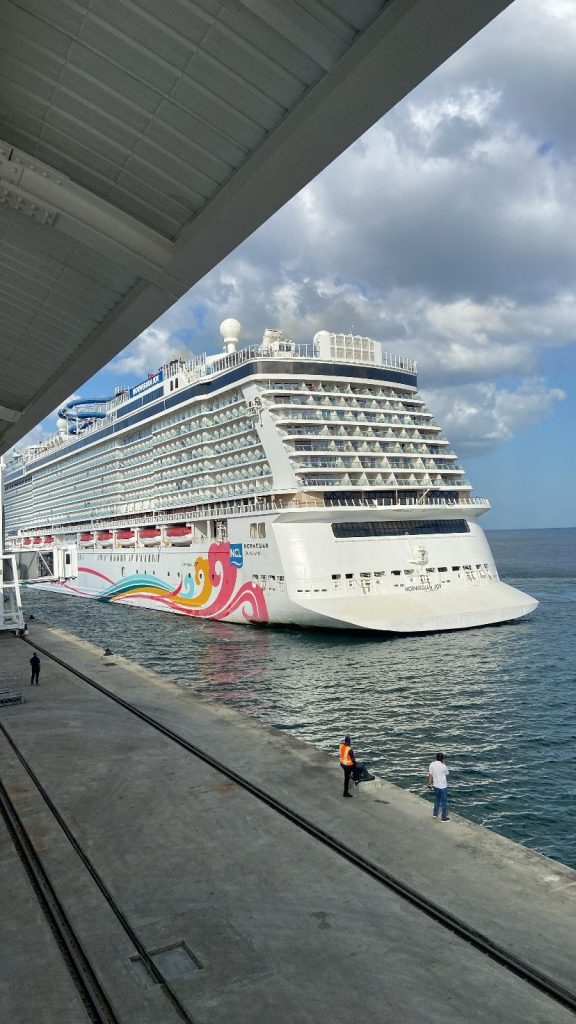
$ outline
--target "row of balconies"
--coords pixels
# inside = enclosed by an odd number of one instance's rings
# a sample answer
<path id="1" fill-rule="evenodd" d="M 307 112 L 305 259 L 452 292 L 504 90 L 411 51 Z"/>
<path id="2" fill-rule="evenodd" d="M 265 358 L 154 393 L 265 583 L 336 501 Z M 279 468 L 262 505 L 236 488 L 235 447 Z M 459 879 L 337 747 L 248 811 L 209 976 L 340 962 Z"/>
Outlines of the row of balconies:
<path id="1" fill-rule="evenodd" d="M 319 486 L 334 487 L 383 487 L 402 488 L 411 487 L 415 488 L 444 487 L 463 489 L 471 489 L 470 483 L 464 480 L 448 481 L 439 476 L 433 477 L 427 474 L 418 475 L 412 474 L 407 478 L 400 478 L 393 473 L 370 472 L 342 472 L 332 469 L 329 474 L 318 474 L 317 470 L 299 471 L 298 479 L 302 488 Z"/>
<path id="2" fill-rule="evenodd" d="M 333 423 L 326 423 L 321 427 L 314 422 L 303 426 L 298 426 L 291 423 L 283 427 L 278 427 L 279 435 L 284 438 L 303 437 L 315 438 L 322 437 L 355 439 L 360 438 L 367 440 L 371 438 L 396 440 L 400 437 L 405 437 L 420 442 L 431 442 L 435 445 L 449 443 L 447 438 L 437 432 L 441 429 L 437 426 L 408 430 L 404 426 L 400 429 L 389 426 L 361 427 L 351 424 L 348 429 L 343 425 L 338 426 Z"/>
<path id="3" fill-rule="evenodd" d="M 363 452 L 374 454 L 381 452 L 388 454 L 393 453 L 413 453 L 422 456 L 431 456 L 430 447 L 423 443 L 398 443 L 371 441 L 350 441 L 333 440 L 307 441 L 298 441 L 286 444 L 287 451 L 290 455 L 301 452 Z M 452 451 L 442 451 L 442 459 L 456 458 L 456 454 Z"/>
<path id="4" fill-rule="evenodd" d="M 392 461 L 381 457 L 359 456 L 348 457 L 344 456 L 306 455 L 292 456 L 291 460 L 294 466 L 301 467 L 311 466 L 318 467 L 342 467 L 351 468 L 359 466 L 365 468 L 388 469 L 395 471 L 422 470 L 431 469 L 436 472 L 440 471 L 445 474 L 461 474 L 465 471 L 461 466 L 455 465 L 448 468 L 439 467 L 431 460 L 426 463 L 422 460 L 411 460 L 399 458 Z"/>
<path id="5" fill-rule="evenodd" d="M 219 467 L 234 467 L 239 464 L 253 463 L 261 461 L 266 457 L 261 447 L 259 453 L 251 455 L 249 450 L 256 446 L 250 446 L 250 449 L 237 450 L 236 455 L 229 455 L 224 459 L 219 455 L 215 454 L 208 458 L 198 457 L 194 459 L 187 458 L 184 452 L 182 457 L 184 461 L 179 463 L 180 475 L 183 470 L 194 477 L 195 471 L 215 471 L 210 466 L 210 462 L 217 461 Z M 177 479 L 166 474 L 164 470 L 157 468 L 158 464 L 156 463 L 148 474 L 143 475 L 136 471 L 119 473 L 114 474 L 121 477 L 120 482 L 129 483 L 134 480 L 139 480 L 144 483 L 148 482 L 151 484 L 159 479 L 166 481 Z"/>
<path id="6" fill-rule="evenodd" d="M 124 468 L 125 463 L 134 466 L 150 463 L 149 455 L 145 452 L 140 455 L 135 455 L 128 460 L 123 460 L 124 450 L 117 449 L 114 457 L 108 460 L 103 466 L 115 463 L 115 470 L 109 471 L 107 475 L 112 475 L 116 472 L 125 472 Z M 44 476 L 41 470 L 35 485 L 39 493 L 48 488 L 51 489 L 52 481 L 57 482 L 58 487 L 62 487 L 62 464 L 57 469 L 51 470 Z M 228 430 L 221 432 L 220 439 L 227 439 L 232 447 L 232 438 L 239 437 L 251 432 L 254 438 L 253 445 L 259 444 L 257 436 L 253 430 L 253 425 L 250 419 L 245 427 L 232 433 Z M 184 450 L 192 449 L 213 438 L 206 433 L 197 442 L 190 444 L 173 442 L 167 450 L 181 453 Z M 86 479 L 86 468 L 74 474 L 67 474 L 67 483 L 75 485 Z M 90 476 L 94 478 L 94 470 L 100 468 L 97 464 L 91 468 Z M 145 450 L 154 446 L 148 444 Z"/>
<path id="7" fill-rule="evenodd" d="M 377 411 L 385 411 L 395 415 L 412 414 L 415 410 L 406 407 L 403 403 L 386 399 L 375 400 L 377 399 L 357 398 L 347 396 L 315 392 L 307 395 L 289 395 L 265 397 L 266 405 L 271 408 L 283 408 L 287 406 L 298 407 L 321 407 L 355 409 L 359 408 Z M 417 411 L 422 415 L 433 416 L 427 411 L 419 407 Z"/>
<path id="8" fill-rule="evenodd" d="M 293 409 L 288 407 L 284 410 L 273 413 L 274 418 L 277 423 L 290 423 L 294 421 L 313 422 L 348 423 L 355 425 L 360 424 L 386 425 L 391 427 L 424 426 L 429 430 L 441 430 L 438 426 L 424 418 L 418 416 L 410 417 L 400 417 L 382 413 L 362 413 L 351 415 L 341 411 L 318 409 L 313 410 L 303 409 Z"/>
<path id="9" fill-rule="evenodd" d="M 104 486 L 108 486 L 109 481 L 129 482 L 134 479 L 154 481 L 158 476 L 158 469 L 159 459 L 155 460 L 154 467 L 151 467 L 151 472 L 144 475 L 136 469 L 143 464 L 150 466 L 150 460 L 145 456 L 129 460 L 135 471 L 130 472 L 121 465 L 101 478 Z M 73 490 L 74 494 L 85 492 L 91 493 L 93 489 L 94 474 L 92 469 L 89 483 L 82 487 L 85 475 L 76 474 L 63 482 L 60 477 L 58 481 L 58 495 L 64 498 Z M 236 449 L 236 453 L 243 452 L 247 454 L 233 457 L 232 454 L 228 460 L 228 466 L 239 461 L 243 462 L 250 461 L 247 457 L 248 451 L 259 445 L 257 435 L 253 434 L 254 440 L 240 449 Z M 50 480 L 34 482 L 37 495 L 49 494 L 53 491 Z M 182 459 L 187 461 L 187 465 L 200 459 L 189 460 L 187 453 L 188 447 L 193 450 L 197 445 L 187 445 L 187 450 L 179 451 L 178 458 L 173 457 L 172 464 L 181 464 Z M 209 459 L 221 461 L 221 454 L 215 452 Z M 163 459 L 160 464 L 164 464 Z"/>
<path id="10" fill-rule="evenodd" d="M 143 438 L 136 437 L 129 445 L 124 445 L 125 449 L 137 444 L 146 452 L 164 445 L 168 450 L 176 448 L 191 432 L 195 438 L 201 435 L 207 438 L 227 436 L 229 432 L 229 427 L 232 422 L 241 421 L 252 426 L 252 419 L 248 414 L 244 403 L 242 403 L 243 408 L 238 410 L 237 415 L 212 420 L 208 417 L 200 416 L 193 418 L 201 421 L 197 425 L 191 421 L 189 427 L 183 424 L 167 432 L 162 428 Z M 226 425 L 226 430 L 220 432 L 214 429 L 222 423 Z M 144 439 L 145 443 L 141 444 Z"/>
<path id="11" fill-rule="evenodd" d="M 138 493 L 145 489 L 147 493 L 156 494 L 161 489 L 163 493 L 171 486 L 179 489 L 189 476 L 194 480 L 202 474 L 192 472 L 182 480 L 181 473 L 177 473 L 170 477 L 165 476 L 159 480 L 157 473 L 151 475 L 150 480 L 134 474 L 118 476 L 118 480 L 102 481 L 98 494 L 105 494 L 110 499 L 116 494 L 126 494 L 126 482 L 130 483 L 133 478 L 139 480 L 139 486 L 130 486 L 131 494 Z M 60 488 L 58 495 L 58 507 L 65 507 L 75 500 L 93 500 L 94 483 L 93 479 L 82 488 L 76 488 L 73 493 L 73 498 L 69 497 L 69 487 L 65 490 Z M 245 467 L 239 466 L 227 475 L 234 480 L 238 475 L 246 476 Z M 258 458 L 247 460 L 251 465 L 264 462 L 263 452 Z M 210 477 L 217 472 L 218 467 L 207 468 Z M 197 467 L 206 476 L 206 465 Z M 261 468 L 251 474 L 257 476 L 261 475 Z"/>
<path id="12" fill-rule="evenodd" d="M 343 385 L 319 380 L 312 382 L 304 381 L 300 382 L 292 381 L 269 381 L 262 385 L 262 393 L 287 392 L 314 394 L 324 394 L 340 396 L 352 396 L 364 398 L 373 398 L 383 400 L 396 400 L 405 401 L 424 406 L 424 401 L 414 392 L 399 391 L 388 385 L 364 385 L 360 387 L 349 384 Z"/>
<path id="13" fill-rule="evenodd" d="M 182 412 L 177 416 L 161 421 L 157 425 L 149 427 L 149 435 L 153 440 L 153 444 L 179 435 L 183 430 L 190 429 L 183 424 L 187 423 L 191 425 L 199 419 L 208 418 L 217 414 L 223 415 L 221 410 L 240 405 L 245 406 L 245 402 L 242 395 L 237 394 L 232 398 L 222 402 L 212 403 L 208 406 L 198 404 L 192 408 L 190 412 Z M 136 431 L 133 438 L 125 441 L 127 447 L 141 439 Z"/>
<path id="14" fill-rule="evenodd" d="M 270 475 L 270 469 L 263 456 L 250 461 L 255 466 L 251 473 L 246 472 L 247 467 L 241 465 L 223 475 L 217 465 L 207 472 L 188 474 L 183 480 L 181 475 L 170 478 L 165 478 L 154 486 L 149 483 L 130 488 L 130 493 L 136 497 L 142 492 L 151 499 L 159 498 L 164 495 L 164 500 L 168 500 L 176 492 L 185 492 L 193 497 L 196 490 L 213 481 L 225 486 L 227 482 L 233 487 L 240 480 L 254 480 Z M 92 481 L 90 486 L 74 492 L 73 499 L 61 492 L 56 501 L 43 505 L 45 516 L 49 519 L 67 510 L 70 515 L 75 507 L 88 505 L 98 508 L 98 501 L 94 495 L 94 485 Z M 99 489 L 99 495 L 107 501 L 114 501 L 114 495 L 121 496 L 125 493 L 124 481 L 104 485 Z"/>
<path id="15" fill-rule="evenodd" d="M 170 457 L 156 458 L 152 464 L 149 460 L 144 460 L 150 471 L 143 477 L 141 471 L 131 472 L 132 467 L 136 470 L 140 464 L 140 460 L 132 460 L 125 467 L 121 466 L 116 472 L 120 474 L 124 480 L 130 480 L 136 477 L 141 479 L 157 477 L 159 473 L 163 473 L 163 467 L 178 465 L 179 467 L 205 463 L 216 460 L 221 464 L 234 464 L 238 461 L 248 461 L 253 458 L 252 452 L 257 449 L 262 457 L 264 453 L 256 434 L 252 439 L 241 445 L 231 448 L 225 453 L 211 446 L 190 445 Z M 190 450 L 198 449 L 197 454 L 190 458 Z"/>

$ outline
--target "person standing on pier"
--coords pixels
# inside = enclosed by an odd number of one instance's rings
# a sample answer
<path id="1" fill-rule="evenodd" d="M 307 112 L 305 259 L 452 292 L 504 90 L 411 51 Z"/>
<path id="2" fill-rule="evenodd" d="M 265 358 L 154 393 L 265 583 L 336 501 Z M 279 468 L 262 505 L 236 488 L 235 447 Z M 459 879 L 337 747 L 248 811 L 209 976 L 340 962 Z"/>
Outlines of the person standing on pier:
<path id="1" fill-rule="evenodd" d="M 435 799 L 434 802 L 433 815 L 436 819 L 440 808 L 443 822 L 448 820 L 448 813 L 447 801 L 448 793 L 448 784 L 447 780 L 449 772 L 444 762 L 444 753 L 438 752 L 435 760 L 429 765 L 428 782 L 428 789 L 434 788 Z"/>
<path id="2" fill-rule="evenodd" d="M 40 664 L 40 659 L 35 651 L 30 659 L 31 669 L 31 685 L 39 685 Z"/>
<path id="3" fill-rule="evenodd" d="M 345 736 L 343 743 L 340 744 L 339 753 L 341 766 L 344 772 L 344 788 L 343 797 L 353 797 L 349 790 L 349 786 L 350 778 L 356 766 L 356 760 L 350 742 L 350 736 Z"/>

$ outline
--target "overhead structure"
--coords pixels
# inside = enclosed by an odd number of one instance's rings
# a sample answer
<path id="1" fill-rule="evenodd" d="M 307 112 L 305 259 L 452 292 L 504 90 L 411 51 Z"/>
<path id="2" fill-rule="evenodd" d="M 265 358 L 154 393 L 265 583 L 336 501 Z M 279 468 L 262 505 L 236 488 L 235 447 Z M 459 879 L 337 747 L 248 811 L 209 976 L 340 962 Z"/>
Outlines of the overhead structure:
<path id="1" fill-rule="evenodd" d="M 5 451 L 152 322 L 371 125 L 508 4 L 506 0 L 249 0 L 2 0 L 0 18 L 0 453 Z"/>

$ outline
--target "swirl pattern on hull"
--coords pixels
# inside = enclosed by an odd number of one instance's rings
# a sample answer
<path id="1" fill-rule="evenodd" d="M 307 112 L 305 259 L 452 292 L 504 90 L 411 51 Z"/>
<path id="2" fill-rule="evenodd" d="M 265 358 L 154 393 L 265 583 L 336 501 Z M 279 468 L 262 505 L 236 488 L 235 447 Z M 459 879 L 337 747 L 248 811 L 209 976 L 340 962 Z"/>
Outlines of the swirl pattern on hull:
<path id="1" fill-rule="evenodd" d="M 94 597 L 103 602 L 136 601 L 153 601 L 174 612 L 203 618 L 224 619 L 240 610 L 246 622 L 269 622 L 267 605 L 261 586 L 251 581 L 247 581 L 238 586 L 238 568 L 231 563 L 229 542 L 215 542 L 210 546 L 207 556 L 198 556 L 195 561 L 193 572 L 182 577 L 176 588 L 155 576 L 146 574 L 128 576 L 116 582 L 98 571 L 82 566 L 78 572 L 97 577 L 109 585 L 105 590 L 93 594 L 65 584 L 66 589 Z"/>

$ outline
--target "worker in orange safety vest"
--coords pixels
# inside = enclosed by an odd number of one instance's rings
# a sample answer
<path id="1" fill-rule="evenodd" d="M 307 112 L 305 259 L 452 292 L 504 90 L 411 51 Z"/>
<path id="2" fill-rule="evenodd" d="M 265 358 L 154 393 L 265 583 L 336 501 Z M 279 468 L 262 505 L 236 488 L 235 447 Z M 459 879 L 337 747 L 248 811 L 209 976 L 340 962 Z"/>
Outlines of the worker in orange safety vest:
<path id="1" fill-rule="evenodd" d="M 350 736 L 345 736 L 344 741 L 340 745 L 339 751 L 340 763 L 344 773 L 344 788 L 343 797 L 353 797 L 349 790 L 349 786 L 350 778 L 353 773 L 356 766 L 356 760 L 350 742 Z"/>

